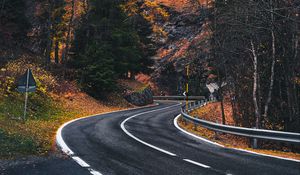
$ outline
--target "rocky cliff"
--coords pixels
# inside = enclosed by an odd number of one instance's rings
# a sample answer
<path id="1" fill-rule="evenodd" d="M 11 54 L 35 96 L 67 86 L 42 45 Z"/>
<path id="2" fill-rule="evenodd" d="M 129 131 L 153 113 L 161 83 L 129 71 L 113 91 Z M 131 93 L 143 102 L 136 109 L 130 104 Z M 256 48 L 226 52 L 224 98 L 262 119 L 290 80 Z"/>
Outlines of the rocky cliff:
<path id="1" fill-rule="evenodd" d="M 155 43 L 156 55 L 153 59 L 154 59 L 156 63 L 154 67 L 154 71 L 151 75 L 151 81 L 158 87 L 159 91 L 164 91 L 168 94 L 182 94 L 186 80 L 185 73 L 185 67 L 187 64 L 191 64 L 190 77 L 194 83 L 201 83 L 207 68 L 208 53 L 210 52 L 210 34 L 208 18 L 210 13 L 209 4 L 212 2 L 204 0 L 200 1 L 196 0 L 156 0 L 152 1 L 148 0 L 132 0 L 131 3 L 135 3 L 135 7 L 138 6 L 137 10 L 135 14 L 143 17 L 151 24 L 152 34 L 148 37 Z M 190 89 L 195 94 L 200 93 L 199 87 L 198 89 Z"/>

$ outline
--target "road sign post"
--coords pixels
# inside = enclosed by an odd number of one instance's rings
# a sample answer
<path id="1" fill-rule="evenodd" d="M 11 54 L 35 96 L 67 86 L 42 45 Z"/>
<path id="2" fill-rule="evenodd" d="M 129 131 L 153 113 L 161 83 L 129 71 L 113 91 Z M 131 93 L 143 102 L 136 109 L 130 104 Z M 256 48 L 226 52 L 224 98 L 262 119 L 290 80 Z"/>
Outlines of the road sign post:
<path id="1" fill-rule="evenodd" d="M 25 94 L 25 101 L 24 108 L 23 119 L 25 122 L 26 118 L 26 115 L 28 103 L 28 93 L 30 92 L 34 92 L 36 89 L 36 81 L 35 81 L 31 71 L 30 69 L 27 69 L 26 73 L 21 77 L 18 83 L 18 91 L 20 92 L 24 92 Z"/>
<path id="2" fill-rule="evenodd" d="M 23 118 L 25 122 L 26 118 L 26 114 L 27 108 L 28 99 L 28 95 L 29 81 L 29 72 L 31 71 L 27 71 L 26 86 L 25 98 L 24 113 Z"/>

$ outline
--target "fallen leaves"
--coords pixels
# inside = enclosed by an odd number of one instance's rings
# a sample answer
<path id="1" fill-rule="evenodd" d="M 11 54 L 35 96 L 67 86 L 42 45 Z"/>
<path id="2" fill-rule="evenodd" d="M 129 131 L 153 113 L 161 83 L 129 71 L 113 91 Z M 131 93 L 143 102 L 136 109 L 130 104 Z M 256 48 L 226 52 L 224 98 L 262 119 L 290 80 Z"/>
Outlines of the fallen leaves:
<path id="1" fill-rule="evenodd" d="M 250 147 L 250 139 L 246 137 L 238 136 L 230 134 L 221 133 L 217 133 L 211 130 L 204 128 L 200 126 L 196 126 L 193 124 L 188 122 L 184 122 L 184 120 L 180 118 L 179 122 L 179 126 L 190 132 L 208 139 L 223 145 L 227 147 L 234 148 L 238 148 L 248 150 L 259 153 L 266 154 L 283 157 L 287 158 L 291 158 L 295 159 L 300 160 L 300 154 L 298 153 L 291 152 L 291 148 L 290 148 L 284 144 L 274 144 L 274 142 L 268 141 L 260 142 L 260 149 L 254 149 Z M 190 115 L 197 116 L 202 119 L 214 122 L 219 122 L 220 124 L 221 118 L 221 112 L 220 103 L 211 103 L 192 112 L 191 111 Z M 231 108 L 229 104 L 225 104 L 225 109 L 226 123 L 230 125 L 234 125 L 234 121 L 232 116 L 232 112 Z"/>

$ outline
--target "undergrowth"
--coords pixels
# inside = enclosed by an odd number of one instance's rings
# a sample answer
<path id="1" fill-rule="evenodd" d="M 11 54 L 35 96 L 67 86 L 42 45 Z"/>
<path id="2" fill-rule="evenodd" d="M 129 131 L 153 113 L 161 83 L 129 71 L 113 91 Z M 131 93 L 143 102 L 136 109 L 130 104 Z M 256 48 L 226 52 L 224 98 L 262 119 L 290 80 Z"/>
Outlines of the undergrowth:
<path id="1" fill-rule="evenodd" d="M 9 62 L 0 69 L 0 158 L 14 158 L 29 155 L 46 155 L 56 149 L 55 144 L 55 137 L 57 129 L 64 123 L 72 119 L 88 115 L 122 109 L 126 107 L 124 103 L 113 104 L 109 104 L 100 103 L 96 100 L 82 92 L 77 88 L 75 83 L 59 80 L 48 71 L 44 70 L 42 65 L 33 59 L 21 58 Z M 33 93 L 29 93 L 26 121 L 21 120 L 23 118 L 25 94 L 17 92 L 17 81 L 22 74 L 24 74 L 27 68 L 31 68 L 37 84 L 37 90 Z M 109 101 L 117 101 L 118 97 L 113 96 L 114 99 Z"/>
<path id="2" fill-rule="evenodd" d="M 5 158 L 15 157 L 20 155 L 37 154 L 47 154 L 50 149 L 52 148 L 55 132 L 61 123 L 69 119 L 74 114 L 71 112 L 66 112 L 62 104 L 59 100 L 52 97 L 52 95 L 58 85 L 58 81 L 50 72 L 45 70 L 41 64 L 34 60 L 23 57 L 9 62 L 1 68 L 0 73 L 0 157 Z M 27 68 L 31 68 L 38 86 L 35 93 L 29 93 L 28 101 L 28 105 L 26 117 L 26 121 L 23 120 L 25 95 L 24 93 L 19 93 L 16 88 L 18 79 L 24 74 Z"/>
<path id="3" fill-rule="evenodd" d="M 34 139 L 30 137 L 26 137 L 16 134 L 10 134 L 1 129 L 0 130 L 0 157 L 8 158 L 14 156 L 15 156 L 18 154 L 26 155 L 29 154 L 33 154 L 38 150 L 38 146 Z"/>

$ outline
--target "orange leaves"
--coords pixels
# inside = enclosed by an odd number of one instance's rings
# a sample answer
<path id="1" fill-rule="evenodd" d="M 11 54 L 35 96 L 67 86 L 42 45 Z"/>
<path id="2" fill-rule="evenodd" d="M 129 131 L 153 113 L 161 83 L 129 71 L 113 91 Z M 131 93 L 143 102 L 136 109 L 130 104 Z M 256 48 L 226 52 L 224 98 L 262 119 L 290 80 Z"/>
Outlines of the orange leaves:
<path id="1" fill-rule="evenodd" d="M 129 1 L 125 3 L 120 5 L 121 8 L 123 12 L 125 12 L 128 16 L 132 16 L 138 14 L 139 12 L 139 8 L 137 4 L 137 0 L 129 0 Z"/>
<path id="2" fill-rule="evenodd" d="M 192 112 L 192 115 L 198 116 L 202 119 L 214 122 L 218 122 L 220 123 L 222 121 L 221 116 L 221 110 L 220 103 L 218 102 L 214 103 L 211 103 Z M 235 123 L 233 119 L 232 111 L 231 106 L 229 103 L 225 103 L 224 106 L 225 113 L 226 119 L 226 123 L 232 125 L 236 124 Z"/>
<path id="3" fill-rule="evenodd" d="M 155 34 L 156 34 L 163 37 L 167 37 L 167 32 L 164 31 L 162 26 L 156 22 L 161 20 L 164 21 L 168 21 L 169 19 L 170 14 L 155 1 L 147 0 L 145 0 L 141 6 L 140 8 L 138 5 L 138 1 L 136 0 L 131 0 L 121 5 L 121 9 L 129 16 L 131 16 L 139 14 L 152 25 L 152 29 L 154 33 Z"/>
<path id="4" fill-rule="evenodd" d="M 46 154 L 54 148 L 53 146 L 55 143 L 55 136 L 56 132 L 60 125 L 70 120 L 88 115 L 89 115 L 117 110 L 124 108 L 125 104 L 121 102 L 117 102 L 120 107 L 116 106 L 116 104 L 109 103 L 105 104 L 94 99 L 86 94 L 82 93 L 75 93 L 77 94 L 70 93 L 66 93 L 65 95 L 60 97 L 56 103 L 62 107 L 61 111 L 54 116 L 50 118 L 41 120 L 42 116 L 37 116 L 38 119 L 30 118 L 24 123 L 18 120 L 12 120 L 11 118 L 5 117 L 0 116 L 0 128 L 4 130 L 8 133 L 18 135 L 24 138 L 31 138 L 37 146 L 37 148 L 32 146 L 31 151 L 33 153 L 42 155 Z M 114 96 L 112 100 L 121 99 L 121 97 Z M 18 152 L 22 154 L 24 152 Z M 14 155 L 17 153 L 15 151 Z"/>

